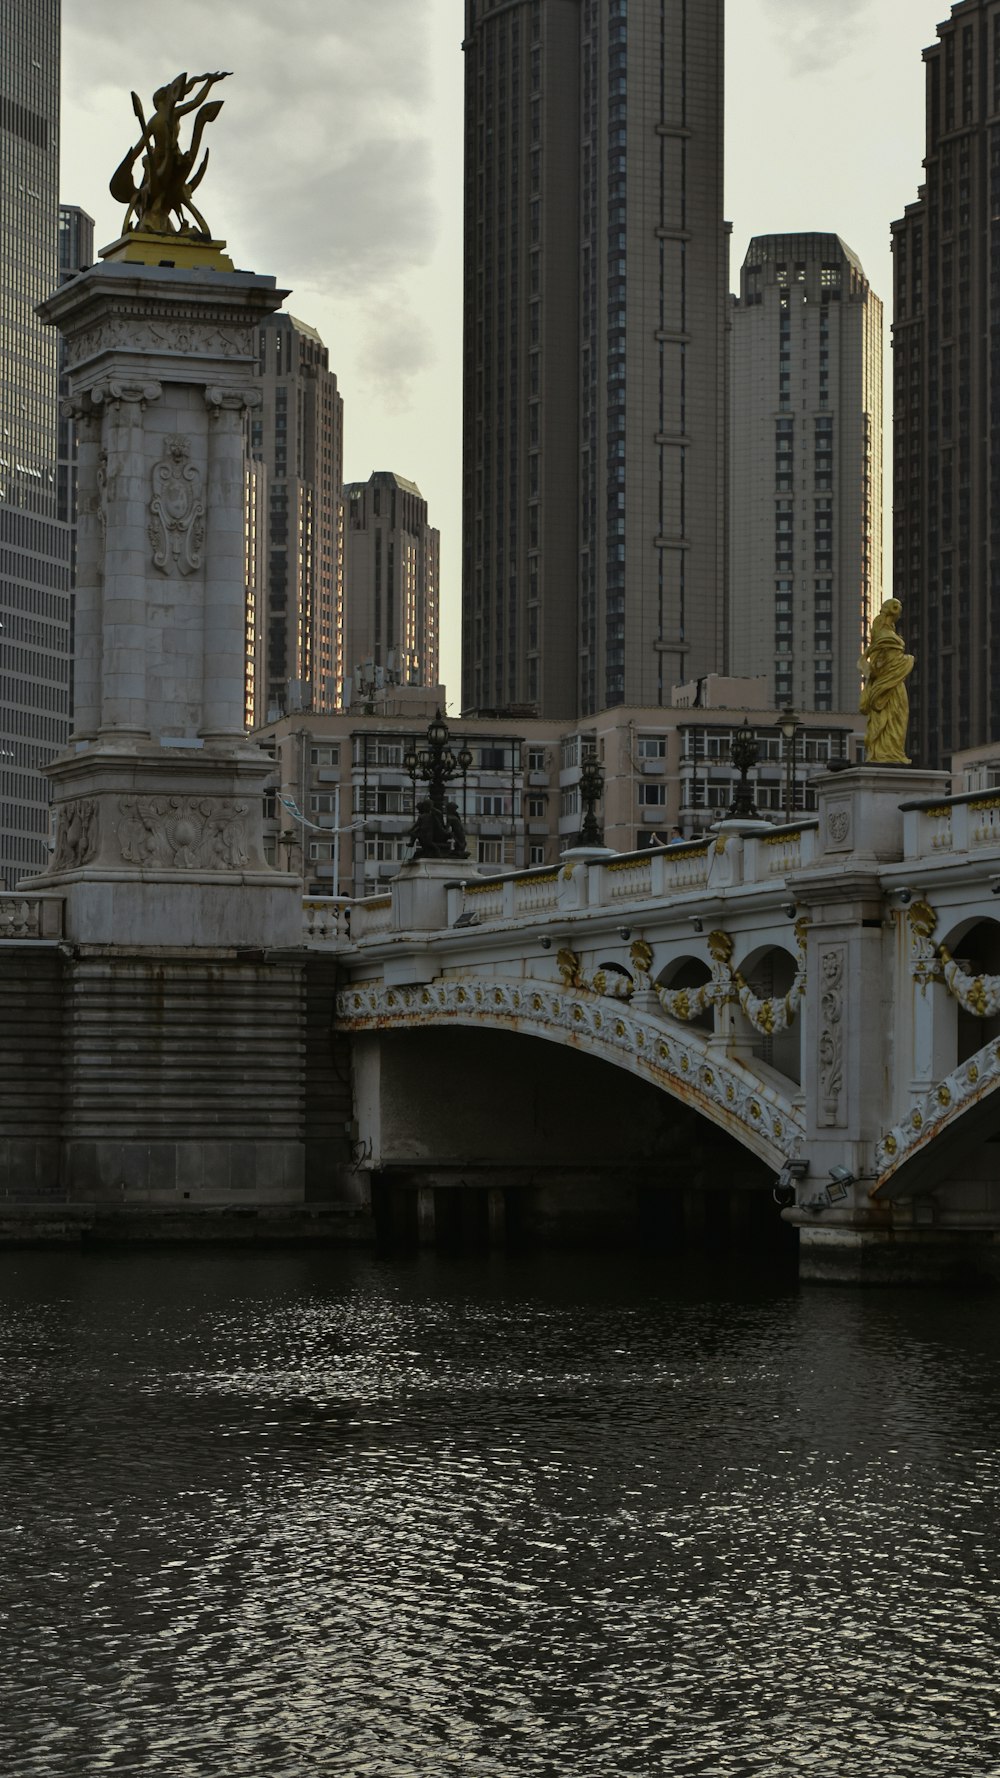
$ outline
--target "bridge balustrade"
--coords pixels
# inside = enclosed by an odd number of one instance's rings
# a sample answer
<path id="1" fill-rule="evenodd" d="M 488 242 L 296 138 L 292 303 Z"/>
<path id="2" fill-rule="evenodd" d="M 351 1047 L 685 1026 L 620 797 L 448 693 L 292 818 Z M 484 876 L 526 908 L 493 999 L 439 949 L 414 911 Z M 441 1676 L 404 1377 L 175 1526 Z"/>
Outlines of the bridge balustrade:
<path id="1" fill-rule="evenodd" d="M 62 920 L 63 905 L 61 897 L 49 896 L 28 897 L 12 895 L 0 897 L 0 940 L 58 940 L 62 935 Z"/>
<path id="2" fill-rule="evenodd" d="M 309 945 L 350 940 L 352 900 L 345 897 L 306 897 L 303 903 L 304 931 L 305 942 Z"/>
<path id="3" fill-rule="evenodd" d="M 943 799 L 924 799 L 902 804 L 904 823 L 904 856 L 907 860 L 932 858 L 943 853 L 963 855 L 1000 847 L 1000 796 L 974 792 Z"/>

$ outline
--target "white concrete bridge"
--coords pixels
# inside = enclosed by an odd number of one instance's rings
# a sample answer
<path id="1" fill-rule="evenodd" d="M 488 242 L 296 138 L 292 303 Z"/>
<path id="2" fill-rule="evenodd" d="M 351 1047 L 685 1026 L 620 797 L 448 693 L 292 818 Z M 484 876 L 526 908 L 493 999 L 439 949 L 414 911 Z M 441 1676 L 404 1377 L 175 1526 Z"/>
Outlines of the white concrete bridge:
<path id="1" fill-rule="evenodd" d="M 704 1119 L 768 1169 L 801 1232 L 805 1271 L 851 1271 L 853 1263 L 917 1268 L 947 1238 L 992 1243 L 1000 1202 L 1000 796 L 949 798 L 942 779 L 891 768 L 858 768 L 822 780 L 818 820 L 782 830 L 727 823 L 710 841 L 630 856 L 570 853 L 559 870 L 456 882 L 454 865 L 415 865 L 382 898 L 357 904 L 307 904 L 311 947 L 336 949 L 340 968 L 339 1021 L 354 1039 L 359 1143 L 370 1167 L 412 1166 L 415 1151 L 442 1162 L 436 1097 L 406 1092 L 406 1040 L 414 1057 L 432 1030 L 464 1031 L 463 1060 L 475 1072 L 475 1033 L 498 1032 L 557 1045 L 631 1075 Z M 498 1078 L 478 1102 L 487 1143 L 507 1097 Z M 394 1119 L 393 1096 L 406 1108 L 405 1129 Z"/>

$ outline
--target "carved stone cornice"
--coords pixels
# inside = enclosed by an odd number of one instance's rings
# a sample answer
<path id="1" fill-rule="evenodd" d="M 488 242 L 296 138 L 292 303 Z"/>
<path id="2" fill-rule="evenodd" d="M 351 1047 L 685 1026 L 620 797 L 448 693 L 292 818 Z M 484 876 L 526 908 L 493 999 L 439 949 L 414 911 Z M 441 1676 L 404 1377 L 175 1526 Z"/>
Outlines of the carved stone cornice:
<path id="1" fill-rule="evenodd" d="M 181 356 L 193 355 L 235 360 L 252 358 L 253 330 L 243 316 L 210 316 L 193 309 L 189 311 L 176 311 L 166 320 L 160 314 L 155 318 L 135 312 L 116 312 L 70 336 L 66 348 L 66 367 L 72 370 L 104 353 Z"/>

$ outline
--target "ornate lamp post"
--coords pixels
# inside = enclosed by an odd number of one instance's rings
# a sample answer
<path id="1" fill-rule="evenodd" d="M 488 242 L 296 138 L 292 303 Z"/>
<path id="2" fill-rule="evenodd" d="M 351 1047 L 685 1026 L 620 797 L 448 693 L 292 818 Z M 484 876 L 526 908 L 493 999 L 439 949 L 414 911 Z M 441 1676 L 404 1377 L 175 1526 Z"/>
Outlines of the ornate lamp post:
<path id="1" fill-rule="evenodd" d="M 727 811 L 727 819 L 759 819 L 759 813 L 755 805 L 749 781 L 749 772 L 758 764 L 759 750 L 756 736 L 750 729 L 747 718 L 733 738 L 731 746 L 732 763 L 740 773 L 740 780 L 732 803 Z"/>
<path id="2" fill-rule="evenodd" d="M 794 817 L 795 793 L 795 740 L 801 725 L 798 713 L 789 706 L 782 710 L 778 717 L 777 725 L 785 743 L 785 823 L 790 825 Z"/>
<path id="3" fill-rule="evenodd" d="M 467 858 L 468 852 L 464 830 L 455 802 L 446 801 L 446 786 L 459 774 L 464 780 L 472 763 L 472 753 L 464 744 L 456 756 L 450 745 L 450 732 L 439 708 L 426 733 L 425 744 L 418 746 L 412 742 L 404 755 L 403 763 L 413 783 L 416 819 L 411 833 L 417 858 Z M 428 795 L 416 803 L 416 788 L 418 777 L 427 785 Z"/>
<path id="4" fill-rule="evenodd" d="M 603 831 L 596 819 L 595 809 L 603 794 L 603 772 L 595 752 L 590 752 L 583 757 L 580 781 L 580 791 L 584 814 L 582 825 L 576 843 L 582 846 L 603 846 L 604 840 Z"/>

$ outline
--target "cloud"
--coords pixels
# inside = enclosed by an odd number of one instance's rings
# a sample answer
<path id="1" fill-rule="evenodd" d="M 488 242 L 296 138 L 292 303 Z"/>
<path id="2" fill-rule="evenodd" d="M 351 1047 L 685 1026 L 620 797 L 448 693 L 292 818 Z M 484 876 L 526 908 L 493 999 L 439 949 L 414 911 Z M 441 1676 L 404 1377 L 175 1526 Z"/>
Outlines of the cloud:
<path id="1" fill-rule="evenodd" d="M 771 17 L 793 71 L 797 73 L 818 72 L 830 69 L 846 57 L 856 45 L 858 25 L 861 15 L 868 10 L 869 0 L 764 0 L 765 10 Z"/>
<path id="2" fill-rule="evenodd" d="M 370 308 L 358 360 L 360 372 L 378 395 L 383 411 L 401 412 L 410 406 L 413 381 L 431 367 L 435 357 L 432 332 L 422 318 L 402 296 L 389 295 L 379 299 Z"/>
<path id="3" fill-rule="evenodd" d="M 228 238 L 240 262 L 276 272 L 280 280 L 335 281 L 341 289 L 360 291 L 371 280 L 397 279 L 426 262 L 434 244 L 438 216 L 433 202 L 427 55 L 419 8 L 407 0 L 299 0 L 218 0 L 171 0 L 169 45 L 165 48 L 161 9 L 135 7 L 134 0 L 64 0 L 64 130 L 68 167 L 77 170 L 73 141 L 108 158 L 94 194 L 65 190 L 66 198 L 94 208 L 108 177 L 135 134 L 129 94 L 133 87 L 147 105 L 153 89 L 185 65 L 190 72 L 233 66 L 234 77 L 216 90 L 226 103 L 222 117 L 205 133 L 212 163 L 198 197 L 211 227 Z"/>

